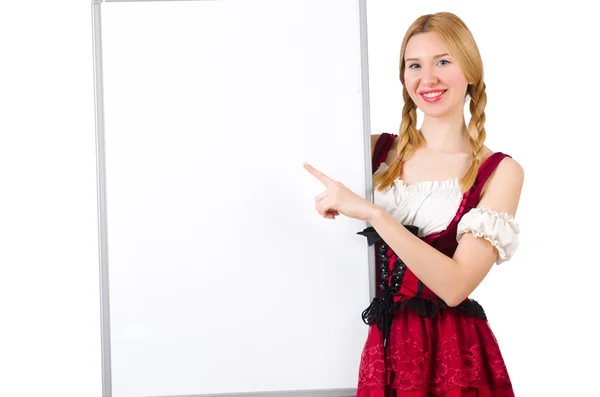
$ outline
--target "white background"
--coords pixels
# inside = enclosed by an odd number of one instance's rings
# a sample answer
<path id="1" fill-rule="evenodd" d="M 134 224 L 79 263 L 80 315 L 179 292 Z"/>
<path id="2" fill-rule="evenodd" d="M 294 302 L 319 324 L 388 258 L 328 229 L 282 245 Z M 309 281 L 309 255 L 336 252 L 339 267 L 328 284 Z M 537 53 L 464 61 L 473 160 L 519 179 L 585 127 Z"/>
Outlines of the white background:
<path id="1" fill-rule="evenodd" d="M 600 396 L 596 383 L 599 329 L 595 322 L 598 260 L 595 235 L 599 220 L 595 191 L 597 175 L 598 93 L 596 17 L 582 0 L 549 5 L 545 2 L 443 2 L 428 2 L 427 8 L 411 8 L 398 2 L 368 0 L 372 132 L 397 132 L 401 108 L 398 75 L 398 46 L 409 23 L 424 12 L 450 10 L 462 17 L 474 33 L 484 59 L 488 90 L 487 127 L 489 148 L 511 154 L 525 168 L 526 180 L 517 218 L 522 228 L 521 248 L 513 260 L 494 269 L 473 296 L 483 303 L 502 349 L 518 396 Z M 0 12 L 0 396 L 101 396 L 94 117 L 90 3 L 83 1 L 3 3 Z"/>

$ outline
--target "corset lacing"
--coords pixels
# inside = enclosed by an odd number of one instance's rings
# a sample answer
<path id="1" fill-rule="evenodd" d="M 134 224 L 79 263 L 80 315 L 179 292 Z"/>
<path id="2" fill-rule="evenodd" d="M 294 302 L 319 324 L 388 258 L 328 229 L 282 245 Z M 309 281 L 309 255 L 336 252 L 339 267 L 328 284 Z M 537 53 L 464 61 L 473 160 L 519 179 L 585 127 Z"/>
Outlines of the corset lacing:
<path id="1" fill-rule="evenodd" d="M 406 264 L 398 257 L 390 279 L 389 258 L 387 254 L 389 246 L 382 239 L 373 227 L 369 227 L 357 233 L 366 236 L 369 246 L 381 241 L 378 251 L 380 262 L 380 270 L 381 281 L 379 288 L 379 292 L 374 298 L 371 303 L 362 313 L 363 322 L 368 325 L 375 324 L 382 332 L 384 350 L 387 345 L 391 328 L 392 321 L 394 314 L 404 308 L 418 312 L 421 316 L 430 318 L 435 317 L 441 308 L 446 308 L 463 311 L 465 314 L 487 320 L 486 315 L 481 305 L 473 299 L 467 299 L 456 306 L 450 307 L 441 298 L 427 299 L 417 296 L 408 297 L 399 293 L 406 268 Z M 416 236 L 418 232 L 418 227 L 411 225 L 403 225 Z M 393 297 L 399 297 L 395 302 Z"/>

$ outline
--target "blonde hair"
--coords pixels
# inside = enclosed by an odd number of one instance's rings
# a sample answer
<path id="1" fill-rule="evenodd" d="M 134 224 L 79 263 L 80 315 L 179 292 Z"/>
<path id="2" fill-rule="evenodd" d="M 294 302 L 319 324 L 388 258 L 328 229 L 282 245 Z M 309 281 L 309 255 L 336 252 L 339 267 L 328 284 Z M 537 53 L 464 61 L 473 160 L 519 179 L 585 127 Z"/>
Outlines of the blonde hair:
<path id="1" fill-rule="evenodd" d="M 434 14 L 429 14 L 419 17 L 408 29 L 401 45 L 400 58 L 400 80 L 403 86 L 403 94 L 404 104 L 399 132 L 399 141 L 396 161 L 385 171 L 373 177 L 373 186 L 379 185 L 378 190 L 383 190 L 392 185 L 395 180 L 402 175 L 403 165 L 425 141 L 423 137 L 416 127 L 417 119 L 416 106 L 407 91 L 404 80 L 405 64 L 404 59 L 407 42 L 416 34 L 432 32 L 439 36 L 464 73 L 469 83 L 466 94 L 470 97 L 470 109 L 471 117 L 468 126 L 469 139 L 472 147 L 473 162 L 470 167 L 460 181 L 461 190 L 465 192 L 471 188 L 475 180 L 480 163 L 479 156 L 483 149 L 486 133 L 484 126 L 486 118 L 484 110 L 487 102 L 486 87 L 483 78 L 483 65 L 480 53 L 472 34 L 463 21 L 457 16 L 446 11 Z"/>

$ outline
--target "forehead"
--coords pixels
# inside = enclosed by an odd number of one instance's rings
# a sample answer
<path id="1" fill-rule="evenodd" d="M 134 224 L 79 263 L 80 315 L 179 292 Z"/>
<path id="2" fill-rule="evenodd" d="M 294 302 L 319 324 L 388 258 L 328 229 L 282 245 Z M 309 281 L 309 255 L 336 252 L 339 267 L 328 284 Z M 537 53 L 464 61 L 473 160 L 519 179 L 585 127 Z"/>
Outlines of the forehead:
<path id="1" fill-rule="evenodd" d="M 427 32 L 414 35 L 409 40 L 406 47 L 404 57 L 407 58 L 420 58 L 418 59 L 430 58 L 436 55 L 447 53 L 449 53 L 448 49 L 437 34 L 432 32 Z"/>

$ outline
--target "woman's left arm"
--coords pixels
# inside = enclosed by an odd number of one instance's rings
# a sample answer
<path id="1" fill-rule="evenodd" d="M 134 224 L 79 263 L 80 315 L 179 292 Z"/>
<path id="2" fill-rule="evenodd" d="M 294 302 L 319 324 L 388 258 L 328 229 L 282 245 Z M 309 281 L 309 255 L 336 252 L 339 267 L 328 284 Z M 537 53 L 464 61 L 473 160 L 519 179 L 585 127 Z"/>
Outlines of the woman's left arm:
<path id="1" fill-rule="evenodd" d="M 475 237 L 472 233 L 464 233 L 454 255 L 450 258 L 418 238 L 381 208 L 373 204 L 372 213 L 367 220 L 375 229 L 392 250 L 398 254 L 406 265 L 423 283 L 450 306 L 456 306 L 469 296 L 487 275 L 497 258 L 498 251 L 487 239 Z M 487 182 L 477 208 L 486 208 L 499 213 L 505 212 L 510 215 L 515 216 L 521 193 L 524 177 L 523 169 L 518 162 L 508 157 L 501 161 Z"/>

